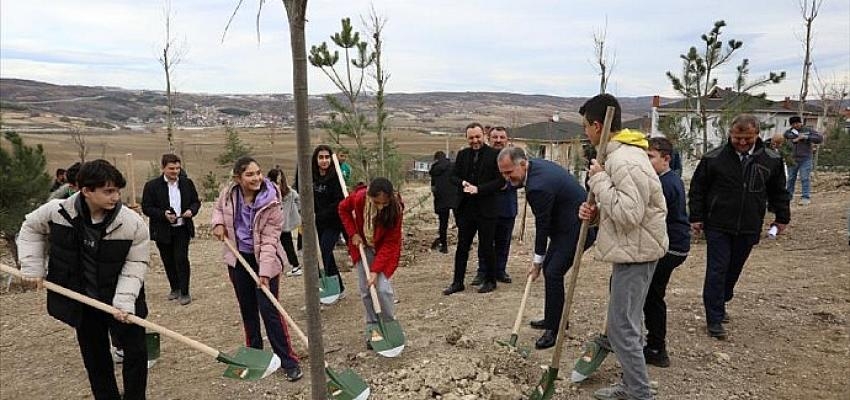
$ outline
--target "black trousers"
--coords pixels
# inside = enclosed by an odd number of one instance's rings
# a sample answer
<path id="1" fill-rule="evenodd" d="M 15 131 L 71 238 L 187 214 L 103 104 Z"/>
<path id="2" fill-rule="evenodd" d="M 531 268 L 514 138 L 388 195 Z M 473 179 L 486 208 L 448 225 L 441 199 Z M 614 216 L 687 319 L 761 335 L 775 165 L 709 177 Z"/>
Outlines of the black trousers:
<path id="1" fill-rule="evenodd" d="M 246 337 L 246 346 L 257 349 L 263 349 L 263 337 L 261 333 L 260 320 L 265 325 L 267 337 L 275 354 L 279 356 L 283 367 L 289 369 L 299 365 L 299 360 L 293 351 L 287 325 L 279 311 L 266 296 L 242 265 L 237 266 L 228 266 L 228 273 L 236 295 L 243 323 L 243 327 Z M 259 275 L 259 266 L 254 254 L 240 252 L 255 273 Z M 269 291 L 278 299 L 280 274 L 269 279 Z"/>
<path id="2" fill-rule="evenodd" d="M 337 276 L 339 280 L 340 290 L 344 291 L 345 287 L 337 265 L 333 251 L 339 239 L 341 232 L 338 227 L 317 227 L 319 239 L 320 255 L 324 264 L 324 271 L 326 275 L 330 277 Z"/>
<path id="3" fill-rule="evenodd" d="M 734 288 L 739 278 L 745 263 L 748 258 L 753 246 L 759 242 L 759 234 L 745 234 L 735 235 L 714 230 L 705 230 L 706 237 L 707 267 L 704 283 L 703 296 L 707 323 L 720 323 L 725 313 L 725 303 L 729 302 L 734 296 Z"/>
<path id="4" fill-rule="evenodd" d="M 185 226 L 170 227 L 170 240 L 162 240 L 156 242 L 165 270 L 171 291 L 179 291 L 183 295 L 189 295 L 190 269 L 190 264 L 188 255 L 189 241 L 189 235 L 188 228 Z"/>
<path id="5" fill-rule="evenodd" d="M 565 302 L 565 294 L 564 277 L 572 266 L 576 244 L 571 235 L 559 233 L 552 233 L 542 268 L 542 272 L 545 280 L 544 317 L 545 329 L 557 330 L 561 320 L 563 307 Z"/>
<path id="6" fill-rule="evenodd" d="M 292 233 L 284 231 L 281 234 L 280 239 L 287 257 L 288 262 L 293 268 L 299 266 L 299 262 L 295 248 L 293 242 Z"/>
<path id="7" fill-rule="evenodd" d="M 515 223 L 515 218 L 507 217 L 498 217 L 495 227 L 494 239 L 496 266 L 496 272 L 497 276 L 502 276 L 507 275 L 506 267 L 509 254 L 513 231 Z M 485 264 L 484 258 L 480 252 L 481 248 L 479 246 L 479 261 L 478 274 L 482 275 L 488 268 Z"/>
<path id="8" fill-rule="evenodd" d="M 485 216 L 481 214 L 480 210 L 466 209 L 456 215 L 458 227 L 458 243 L 455 255 L 453 284 L 462 285 L 466 272 L 470 249 L 474 238 L 478 234 L 478 253 L 487 269 L 482 272 L 485 279 L 491 281 L 495 281 L 497 276 L 496 268 L 494 240 L 495 236 L 496 217 Z"/>
<path id="9" fill-rule="evenodd" d="M 118 321 L 111 315 L 84 305 L 80 323 L 76 330 L 79 347 L 88 376 L 93 395 L 96 400 L 118 400 L 122 399 L 117 386 L 114 371 L 114 366 L 110 351 L 109 330 L 121 341 L 124 352 L 124 360 L 122 366 L 122 374 L 124 389 L 123 399 L 128 400 L 145 399 L 145 395 L 147 380 L 147 364 L 148 358 L 145 340 L 145 333 L 144 328 L 131 324 L 125 324 Z"/>
<path id="10" fill-rule="evenodd" d="M 643 307 L 646 327 L 648 331 L 647 338 L 647 347 L 657 350 L 666 350 L 666 341 L 667 309 L 665 300 L 666 288 L 669 282 L 673 270 L 685 261 L 686 257 L 667 253 L 658 262 L 652 278 L 645 302 Z"/>
<path id="11" fill-rule="evenodd" d="M 438 217 L 439 224 L 438 227 L 438 239 L 439 243 L 443 246 L 447 246 L 447 234 L 449 218 L 449 213 L 451 209 L 446 208 L 446 209 L 437 210 L 435 211 Z"/>

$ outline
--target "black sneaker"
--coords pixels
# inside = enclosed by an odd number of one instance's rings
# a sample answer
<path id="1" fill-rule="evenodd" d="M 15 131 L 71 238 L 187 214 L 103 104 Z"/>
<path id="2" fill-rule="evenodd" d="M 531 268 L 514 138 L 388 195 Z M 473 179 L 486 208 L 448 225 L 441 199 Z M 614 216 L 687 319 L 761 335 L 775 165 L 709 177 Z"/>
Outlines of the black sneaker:
<path id="1" fill-rule="evenodd" d="M 658 350 L 647 347 L 644 347 L 643 352 L 645 359 L 646 365 L 653 365 L 661 368 L 665 368 L 669 367 L 670 363 L 669 357 L 666 350 Z"/>
<path id="2" fill-rule="evenodd" d="M 292 368 L 283 369 L 287 380 L 291 382 L 297 381 L 299 380 L 303 377 L 303 373 L 300 367 L 301 366 L 296 366 Z"/>

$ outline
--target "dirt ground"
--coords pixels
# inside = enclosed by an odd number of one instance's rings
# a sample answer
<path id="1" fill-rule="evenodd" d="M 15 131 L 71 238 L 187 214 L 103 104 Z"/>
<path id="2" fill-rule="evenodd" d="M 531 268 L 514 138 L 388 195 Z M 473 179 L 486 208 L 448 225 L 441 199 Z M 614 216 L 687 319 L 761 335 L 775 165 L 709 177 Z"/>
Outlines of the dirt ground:
<path id="1" fill-rule="evenodd" d="M 728 309 L 733 318 L 727 342 L 707 337 L 701 295 L 705 258 L 705 242 L 696 242 L 686 262 L 674 272 L 668 290 L 668 343 L 672 366 L 666 369 L 648 368 L 660 399 L 850 399 L 850 337 L 847 330 L 850 311 L 850 252 L 846 230 L 850 188 L 821 178 L 810 207 L 792 206 L 792 226 L 776 240 L 765 239 L 753 251 Z M 397 317 L 402 321 L 408 341 L 403 355 L 395 359 L 384 359 L 366 350 L 361 338 L 363 319 L 362 304 L 354 294 L 321 312 L 327 361 L 336 369 L 353 368 L 371 384 L 374 399 L 523 399 L 551 359 L 551 350 L 534 351 L 526 360 L 494 343 L 509 338 L 533 245 L 533 219 L 530 213 L 524 242 L 515 237 L 508 269 L 515 281 L 483 296 L 470 290 L 447 297 L 440 292 L 451 280 L 454 245 L 446 255 L 428 249 L 437 231 L 429 200 L 416 207 L 417 199 L 423 198 L 428 187 L 412 185 L 405 190 L 409 207 L 403 264 L 393 279 L 398 298 Z M 0 296 L 0 399 L 84 399 L 92 398 L 72 330 L 46 315 L 44 293 L 14 289 Z M 151 313 L 149 319 L 226 352 L 244 343 L 236 301 L 220 257 L 220 245 L 203 232 L 191 245 L 193 303 L 184 307 L 164 299 L 168 291 L 165 275 L 155 249 L 146 285 Z M 238 382 L 221 377 L 223 365 L 173 340 L 163 339 L 161 360 L 150 370 L 148 392 L 150 399 L 297 399 L 309 397 L 309 371 L 301 382 L 289 383 L 278 373 L 258 382 Z M 584 341 L 602 327 L 609 266 L 594 260 L 589 252 L 582 265 L 571 322 L 574 329 L 565 349 L 561 377 L 567 377 Z M 589 399 L 593 391 L 616 380 L 620 371 L 615 357 L 609 357 L 597 373 L 578 386 L 559 379 L 557 399 Z M 285 278 L 280 299 L 303 328 L 306 324 L 303 278 Z M 542 316 L 543 281 L 535 282 L 520 332 L 520 346 L 531 348 L 541 332 L 529 329 L 527 321 Z M 343 279 L 350 288 L 356 288 L 355 272 L 343 272 Z M 344 265 L 351 265 L 340 247 L 336 257 Z M 302 344 L 295 344 L 299 354 L 307 354 Z M 208 221 L 207 214 L 201 214 L 198 221 Z"/>

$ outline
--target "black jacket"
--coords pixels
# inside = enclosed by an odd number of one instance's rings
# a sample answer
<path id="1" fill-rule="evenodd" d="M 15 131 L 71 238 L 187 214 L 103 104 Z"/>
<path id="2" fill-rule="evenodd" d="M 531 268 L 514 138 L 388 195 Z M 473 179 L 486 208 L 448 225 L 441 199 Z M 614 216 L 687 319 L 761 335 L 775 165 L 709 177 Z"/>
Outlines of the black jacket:
<path id="1" fill-rule="evenodd" d="M 473 164 L 475 153 L 472 148 L 468 147 L 459 152 L 456 159 L 451 180 L 453 185 L 462 193 L 458 209 L 464 211 L 477 211 L 483 215 L 495 218 L 497 214 L 496 192 L 504 186 L 506 182 L 499 172 L 497 162 L 498 151 L 484 144 L 479 150 L 478 162 Z M 478 187 L 478 193 L 474 195 L 463 193 L 462 181 L 466 181 Z"/>
<path id="2" fill-rule="evenodd" d="M 429 170 L 429 174 L 431 177 L 431 187 L 434 198 L 434 207 L 435 211 L 440 211 L 448 209 L 453 209 L 457 208 L 459 193 L 458 187 L 452 183 L 451 179 L 453 166 L 452 162 L 446 158 L 434 161 Z"/>
<path id="3" fill-rule="evenodd" d="M 690 213 L 689 222 L 702 222 L 705 229 L 712 229 L 733 234 L 758 234 L 762 228 L 766 203 L 775 211 L 777 223 L 787 224 L 790 220 L 790 197 L 785 188 L 786 181 L 782 159 L 780 154 L 764 146 L 762 139 L 757 139 L 752 155 L 743 166 L 738 155 L 730 142 L 709 152 L 702 157 L 693 176 L 688 194 Z"/>
<path id="4" fill-rule="evenodd" d="M 170 241 L 170 232 L 171 224 L 165 216 L 165 212 L 170 206 L 168 187 L 164 177 L 161 175 L 145 183 L 142 200 L 142 212 L 150 218 L 149 225 L 150 239 L 157 242 L 166 243 Z M 182 213 L 191 209 L 193 217 L 182 219 L 189 232 L 189 236 L 194 238 L 195 230 L 193 219 L 198 214 L 201 204 L 195 186 L 191 179 L 181 176 L 178 180 L 178 188 L 180 192 Z"/>

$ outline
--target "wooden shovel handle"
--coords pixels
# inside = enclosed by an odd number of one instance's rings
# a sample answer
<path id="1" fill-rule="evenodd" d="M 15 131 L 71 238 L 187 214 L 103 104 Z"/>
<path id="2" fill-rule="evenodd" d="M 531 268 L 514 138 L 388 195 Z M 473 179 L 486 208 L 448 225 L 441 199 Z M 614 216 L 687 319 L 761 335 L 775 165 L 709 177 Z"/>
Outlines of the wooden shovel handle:
<path id="1" fill-rule="evenodd" d="M 149 321 L 130 314 L 127 321 L 179 341 L 197 350 L 216 358 L 220 355 L 219 351 L 198 341 L 189 338 L 171 330 Z M 121 310 L 107 304 L 56 284 L 45 280 L 43 283 L 45 288 L 52 291 L 92 307 L 113 315 Z M 24 278 L 21 272 L 17 269 L 0 263 L 0 270 L 22 279 Z"/>
<path id="2" fill-rule="evenodd" d="M 258 285 L 263 292 L 284 318 L 289 325 L 296 333 L 300 340 L 302 340 L 305 346 L 309 347 L 309 342 L 308 338 L 282 306 L 279 301 L 270 291 L 266 286 L 260 285 L 260 279 L 237 249 L 230 239 L 225 238 L 224 242 L 231 252 L 235 255 L 239 262 Z"/>
<path id="3" fill-rule="evenodd" d="M 513 327 L 512 334 L 517 335 L 518 333 L 522 318 L 526 305 L 527 300 L 529 295 L 532 282 L 530 273 L 527 277 L 523 295 L 520 304 L 519 310 Z"/>
<path id="4" fill-rule="evenodd" d="M 344 196 L 348 198 L 349 193 L 342 174 L 340 165 L 336 154 L 332 154 L 332 158 L 338 179 L 343 192 Z M 369 285 L 370 294 L 376 314 L 381 314 L 382 311 L 375 287 L 371 285 Z M 363 245 L 362 243 L 358 246 L 361 257 L 361 263 L 365 274 L 368 280 L 370 270 Z M 352 216 L 356 219 L 356 212 L 352 210 Z"/>
<path id="5" fill-rule="evenodd" d="M 582 221 L 578 240 L 570 273 L 570 277 L 560 323 L 558 329 L 558 333 L 553 354 L 551 367 L 556 367 L 559 365 L 562 352 L 564 339 L 567 335 L 565 329 L 568 325 L 577 280 L 589 228 L 589 221 Z M 601 136 L 597 151 L 597 160 L 600 164 L 604 163 L 607 153 L 607 145 L 610 139 L 611 131 L 611 126 L 615 111 L 615 107 L 607 107 Z M 595 203 L 595 197 L 592 191 L 588 191 L 587 203 Z"/>

